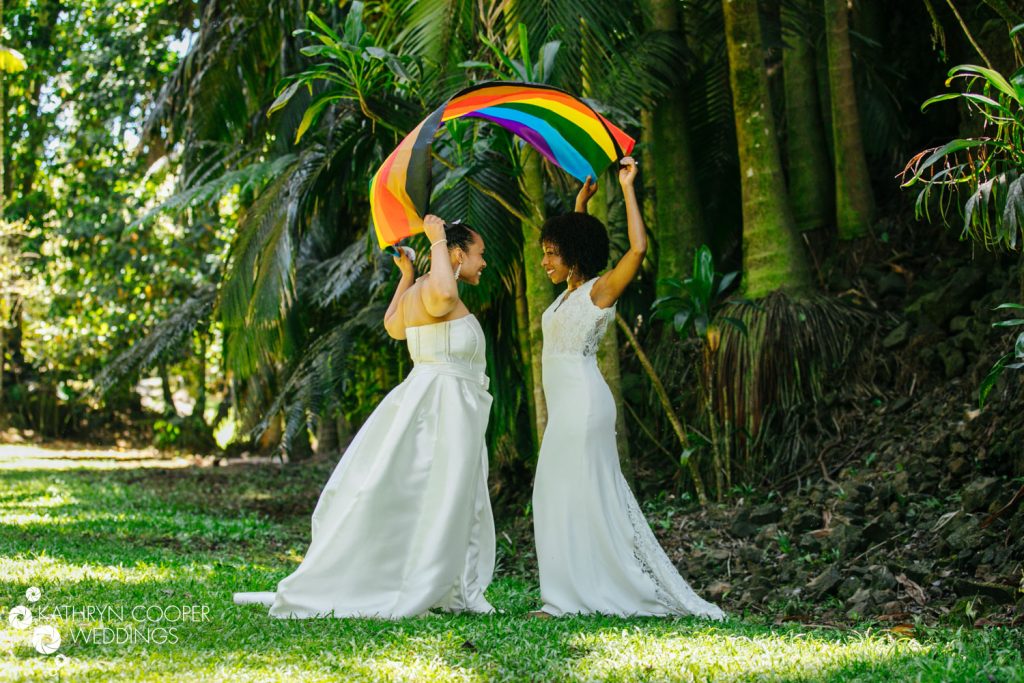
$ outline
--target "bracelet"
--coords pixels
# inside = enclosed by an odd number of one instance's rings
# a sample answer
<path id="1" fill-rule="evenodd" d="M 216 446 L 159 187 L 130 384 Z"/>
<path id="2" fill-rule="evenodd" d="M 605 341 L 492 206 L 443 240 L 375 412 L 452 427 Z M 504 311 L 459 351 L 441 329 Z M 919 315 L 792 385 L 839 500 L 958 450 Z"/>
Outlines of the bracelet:
<path id="1" fill-rule="evenodd" d="M 438 240 L 431 243 L 430 247 L 431 249 L 435 246 L 442 243 L 446 243 L 447 241 L 446 237 Z"/>

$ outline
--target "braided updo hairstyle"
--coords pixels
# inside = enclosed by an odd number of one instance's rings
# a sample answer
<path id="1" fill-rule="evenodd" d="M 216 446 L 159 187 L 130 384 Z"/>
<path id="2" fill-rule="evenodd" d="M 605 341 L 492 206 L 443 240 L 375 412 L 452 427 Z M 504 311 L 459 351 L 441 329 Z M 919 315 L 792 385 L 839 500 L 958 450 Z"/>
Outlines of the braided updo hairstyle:
<path id="1" fill-rule="evenodd" d="M 460 248 L 464 251 L 468 251 L 469 247 L 477 240 L 477 232 L 469 225 L 458 220 L 445 223 L 445 235 L 449 252 L 456 248 Z"/>

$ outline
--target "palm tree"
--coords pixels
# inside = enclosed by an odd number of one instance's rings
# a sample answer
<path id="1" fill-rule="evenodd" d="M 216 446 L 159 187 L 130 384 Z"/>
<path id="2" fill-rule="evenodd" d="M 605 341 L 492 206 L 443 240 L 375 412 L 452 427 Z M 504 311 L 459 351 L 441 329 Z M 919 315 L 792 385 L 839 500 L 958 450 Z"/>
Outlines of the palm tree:
<path id="1" fill-rule="evenodd" d="M 723 0 L 732 94 L 739 155 L 743 211 L 743 265 L 744 289 L 747 296 L 757 298 L 777 290 L 799 293 L 809 289 L 809 274 L 804 250 L 798 239 L 795 222 L 788 202 L 766 77 L 760 23 L 756 0 Z"/>
<path id="2" fill-rule="evenodd" d="M 329 443 L 343 387 L 360 390 L 344 358 L 359 342 L 386 285 L 391 269 L 381 268 L 365 228 L 368 218 L 365 179 L 417 119 L 458 87 L 456 76 L 435 67 L 446 55 L 435 50 L 425 57 L 411 50 L 430 37 L 404 21 L 412 5 L 395 7 L 398 14 L 372 14 L 373 34 L 364 20 L 363 3 L 354 2 L 348 12 L 330 19 L 342 28 L 337 32 L 316 15 L 309 15 L 311 29 L 300 34 L 314 43 L 303 48 L 289 33 L 302 23 L 304 4 L 282 0 L 270 4 L 244 2 L 216 4 L 204 15 L 204 26 L 235 25 L 234 51 L 214 29 L 201 32 L 184 67 L 169 80 L 147 130 L 169 129 L 184 143 L 182 189 L 159 210 L 215 205 L 220 197 L 238 187 L 242 206 L 214 310 L 225 328 L 227 365 L 241 391 L 238 406 L 247 428 L 272 434 L 283 417 L 282 446 L 302 448 L 308 429 L 320 424 Z M 513 256 L 520 248 L 508 208 L 515 212 L 518 198 L 510 193 L 501 161 L 507 138 L 471 134 L 436 144 L 435 157 L 444 168 L 458 167 L 463 183 L 439 182 L 434 211 L 459 216 L 480 229 L 494 247 L 489 276 L 481 287 L 463 293 L 469 304 L 479 309 L 488 329 L 498 329 L 498 354 L 515 347 L 515 327 L 486 317 L 504 317 L 515 308 L 501 304 L 502 292 L 511 292 Z M 504 376 L 493 384 L 509 394 L 497 402 L 491 433 L 496 453 L 520 452 L 514 439 L 519 378 Z M 397 345 L 374 343 L 384 368 L 400 364 Z M 365 379 L 383 391 L 400 378 L 386 371 Z M 488 365 L 514 374 L 515 363 L 501 362 Z M 309 68 L 298 49 L 320 61 Z M 362 281 L 368 264 L 375 275 L 370 284 Z M 215 116 L 199 113 L 208 99 Z M 302 85 L 310 85 L 312 97 L 303 95 Z"/>
<path id="3" fill-rule="evenodd" d="M 836 221 L 839 238 L 848 240 L 863 236 L 871 226 L 875 210 L 874 201 L 861 133 L 849 40 L 848 9 L 847 0 L 824 0 L 824 12 L 827 42 L 834 165 Z"/>
<path id="4" fill-rule="evenodd" d="M 797 227 L 801 231 L 819 228 L 829 224 L 833 213 L 832 200 L 833 184 L 830 180 L 832 172 L 819 103 L 816 62 L 813 37 L 812 5 L 810 0 L 793 0 L 789 3 L 782 3 L 780 9 L 785 42 L 783 50 L 786 126 L 786 151 L 789 195 Z"/>
<path id="5" fill-rule="evenodd" d="M 683 69 L 678 69 L 669 92 L 648 110 L 644 128 L 653 183 L 649 177 L 647 182 L 654 190 L 654 222 L 650 227 L 656 239 L 658 277 L 662 279 L 675 276 L 685 271 L 698 247 L 707 240 L 702 204 L 696 179 L 696 165 L 691 147 L 689 125 L 682 75 Z M 679 3 L 674 0 L 648 0 L 646 8 L 650 16 L 650 30 L 667 41 L 681 54 L 685 48 L 684 37 L 680 28 Z M 664 284 L 658 284 L 658 296 L 664 296 L 667 291 Z"/>

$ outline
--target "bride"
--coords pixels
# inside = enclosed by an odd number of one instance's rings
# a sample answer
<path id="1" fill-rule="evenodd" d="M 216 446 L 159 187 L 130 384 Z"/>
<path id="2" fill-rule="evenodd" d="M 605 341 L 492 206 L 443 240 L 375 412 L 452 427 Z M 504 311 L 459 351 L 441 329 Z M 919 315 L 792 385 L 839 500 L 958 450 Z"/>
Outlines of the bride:
<path id="1" fill-rule="evenodd" d="M 406 340 L 415 366 L 407 378 L 384 398 L 354 438 L 327 483 L 312 514 L 312 540 L 298 569 L 279 583 L 276 592 L 235 593 L 236 604 L 266 604 L 274 618 L 304 618 L 320 616 L 398 618 L 422 614 L 432 609 L 456 612 L 494 612 L 483 593 L 492 579 L 495 554 L 495 533 L 487 486 L 488 458 L 484 439 L 491 402 L 485 370 L 485 341 L 481 326 L 459 298 L 457 280 L 478 285 L 485 264 L 483 238 L 465 224 L 446 225 L 439 217 L 427 215 L 423 223 L 430 242 L 431 268 L 417 280 L 408 253 L 395 259 L 402 276 L 383 322 L 390 337 Z"/>
<path id="2" fill-rule="evenodd" d="M 608 238 L 602 222 L 585 213 L 587 201 L 597 189 L 588 177 L 577 199 L 576 212 L 548 220 L 542 229 L 543 267 L 553 283 L 567 282 L 567 291 L 553 302 L 542 317 L 543 339 L 542 372 L 548 419 L 539 454 L 533 496 L 533 512 L 543 609 L 530 615 L 540 617 L 595 613 L 614 615 L 696 615 L 718 619 L 725 618 L 721 609 L 696 595 L 658 544 L 620 470 L 615 434 L 616 408 L 610 391 L 595 362 L 598 346 L 615 314 L 615 302 L 636 275 L 646 254 L 647 238 L 633 186 L 638 167 L 632 157 L 624 157 L 618 174 L 626 205 L 630 248 L 612 269 L 599 276 L 608 259 Z"/>

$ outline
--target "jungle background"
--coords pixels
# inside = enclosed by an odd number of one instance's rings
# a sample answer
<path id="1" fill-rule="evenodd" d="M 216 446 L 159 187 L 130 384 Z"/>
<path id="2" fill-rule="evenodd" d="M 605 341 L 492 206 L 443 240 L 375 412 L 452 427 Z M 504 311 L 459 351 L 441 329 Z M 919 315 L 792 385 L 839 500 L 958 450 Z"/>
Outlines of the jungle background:
<path id="1" fill-rule="evenodd" d="M 620 453 L 624 471 L 667 550 L 693 585 L 729 610 L 793 621 L 1020 625 L 1024 619 L 1024 413 L 1022 409 L 1024 181 L 1024 7 L 1014 0 L 655 0 L 595 3 L 570 0 L 335 2 L 292 0 L 129 1 L 5 0 L 2 9 L 0 311 L 0 421 L 9 447 L 98 448 L 190 462 L 186 468 L 104 474 L 124 484 L 193 491 L 197 503 L 271 520 L 305 520 L 346 444 L 379 401 L 410 369 L 407 351 L 383 331 L 382 315 L 399 275 L 369 229 L 368 181 L 381 162 L 421 118 L 461 88 L 490 79 L 548 83 L 578 95 L 637 139 L 642 205 L 652 244 L 641 274 L 622 299 L 599 360 L 618 403 Z M 456 120 L 435 140 L 432 213 L 470 223 L 485 237 L 489 264 L 480 286 L 461 290 L 486 331 L 493 406 L 488 433 L 492 493 L 499 529 L 499 573 L 536 581 L 528 499 L 546 412 L 540 384 L 540 314 L 557 295 L 540 268 L 539 229 L 545 217 L 570 210 L 578 185 L 501 130 Z M 614 175 L 606 174 L 590 207 L 610 228 L 613 259 L 627 247 L 623 207 Z M 4 551 L 13 557 L 33 543 L 26 531 Z M 285 546 L 302 551 L 301 529 Z"/>

